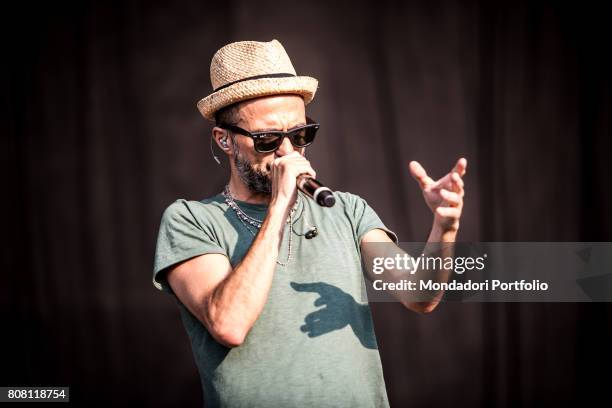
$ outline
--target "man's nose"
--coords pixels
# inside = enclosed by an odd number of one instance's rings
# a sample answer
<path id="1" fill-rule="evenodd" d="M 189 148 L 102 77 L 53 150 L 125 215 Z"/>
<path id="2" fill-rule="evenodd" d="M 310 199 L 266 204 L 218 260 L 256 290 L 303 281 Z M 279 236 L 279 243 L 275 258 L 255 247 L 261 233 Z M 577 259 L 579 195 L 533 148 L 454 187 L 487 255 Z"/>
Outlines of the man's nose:
<path id="1" fill-rule="evenodd" d="M 291 153 L 295 150 L 288 137 L 284 137 L 282 142 L 279 148 L 276 152 L 276 155 L 280 157 Z"/>

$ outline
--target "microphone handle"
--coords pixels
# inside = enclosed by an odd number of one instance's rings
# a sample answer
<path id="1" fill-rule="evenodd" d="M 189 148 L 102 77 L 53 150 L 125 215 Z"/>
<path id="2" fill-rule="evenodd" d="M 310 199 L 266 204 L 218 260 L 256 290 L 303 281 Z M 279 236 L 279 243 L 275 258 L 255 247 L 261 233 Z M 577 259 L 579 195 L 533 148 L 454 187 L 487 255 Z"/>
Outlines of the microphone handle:
<path id="1" fill-rule="evenodd" d="M 297 187 L 321 206 L 326 207 L 332 207 L 335 203 L 335 198 L 332 190 L 325 186 L 319 181 L 307 175 L 301 175 L 297 177 Z"/>

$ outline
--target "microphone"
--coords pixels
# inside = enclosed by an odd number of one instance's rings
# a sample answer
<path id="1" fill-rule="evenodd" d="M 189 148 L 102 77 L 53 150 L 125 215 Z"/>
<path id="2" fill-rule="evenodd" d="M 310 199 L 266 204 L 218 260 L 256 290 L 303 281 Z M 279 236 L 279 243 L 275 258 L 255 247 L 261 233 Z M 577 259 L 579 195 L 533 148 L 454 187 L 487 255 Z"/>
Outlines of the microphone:
<path id="1" fill-rule="evenodd" d="M 332 190 L 325 186 L 319 181 L 306 174 L 302 174 L 297 177 L 297 185 L 298 189 L 310 197 L 321 206 L 326 207 L 333 207 L 336 201 L 334 196 Z"/>

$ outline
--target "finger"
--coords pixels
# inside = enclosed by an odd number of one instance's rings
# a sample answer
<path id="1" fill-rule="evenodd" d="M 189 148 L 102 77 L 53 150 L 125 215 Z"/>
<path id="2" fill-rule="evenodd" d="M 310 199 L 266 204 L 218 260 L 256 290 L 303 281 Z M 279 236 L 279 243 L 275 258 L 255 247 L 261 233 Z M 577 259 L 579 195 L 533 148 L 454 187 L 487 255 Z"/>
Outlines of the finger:
<path id="1" fill-rule="evenodd" d="M 295 168 L 295 166 L 306 166 L 310 167 L 310 162 L 306 159 L 301 156 L 299 157 L 285 157 L 274 160 L 271 167 L 282 168 L 286 170 L 290 168 Z"/>
<path id="2" fill-rule="evenodd" d="M 462 157 L 457 162 L 451 172 L 456 172 L 462 177 L 465 175 L 467 167 L 467 159 L 466 159 Z"/>
<path id="3" fill-rule="evenodd" d="M 285 169 L 289 170 L 306 167 L 312 169 L 312 167 L 309 161 L 305 160 L 299 160 L 297 161 L 288 161 L 283 163 L 282 165 Z"/>
<path id="4" fill-rule="evenodd" d="M 455 172 L 453 172 L 451 176 L 452 183 L 452 187 L 454 192 L 459 194 L 462 198 L 464 195 L 464 183 L 461 177 Z"/>
<path id="5" fill-rule="evenodd" d="M 450 204 L 455 206 L 459 206 L 461 204 L 462 200 L 461 196 L 458 194 L 445 189 L 441 189 L 440 192 L 441 196 Z"/>
<path id="6" fill-rule="evenodd" d="M 434 182 L 427 174 L 424 168 L 416 161 L 411 161 L 409 164 L 409 168 L 412 175 L 420 184 L 421 188 L 423 188 L 430 184 Z"/>
<path id="7" fill-rule="evenodd" d="M 309 166 L 311 165 L 297 165 L 291 169 L 293 170 L 291 171 L 295 171 L 295 173 L 296 177 L 302 174 L 307 174 L 312 177 L 316 179 L 316 173 L 313 168 Z"/>
<path id="8" fill-rule="evenodd" d="M 274 162 L 283 161 L 288 159 L 299 158 L 304 158 L 304 156 L 297 151 L 294 151 L 292 152 L 282 156 L 276 156 L 273 160 Z"/>
<path id="9" fill-rule="evenodd" d="M 316 178 L 316 172 L 313 170 L 309 160 L 300 155 L 293 155 L 294 151 L 293 153 L 273 160 L 271 168 L 276 169 L 281 169 L 284 171 L 289 171 L 293 172 L 296 176 L 302 173 L 306 173 L 310 175 L 314 178 Z"/>
<path id="10" fill-rule="evenodd" d="M 461 209 L 457 207 L 443 207 L 441 206 L 436 208 L 436 212 L 439 216 L 453 218 L 459 218 L 461 214 Z"/>
<path id="11" fill-rule="evenodd" d="M 278 158 L 281 159 L 286 158 L 284 159 L 290 158 L 288 159 L 295 157 L 304 157 L 297 151 L 292 151 L 292 152 Z"/>
<path id="12" fill-rule="evenodd" d="M 273 164 L 277 165 L 281 163 L 298 162 L 303 161 L 308 162 L 308 159 L 296 152 L 292 152 L 292 153 L 285 156 L 280 157 L 273 160 Z"/>
<path id="13" fill-rule="evenodd" d="M 462 178 L 461 178 L 457 172 L 453 172 L 451 176 L 451 178 L 455 184 L 462 188 L 464 187 L 464 183 Z"/>

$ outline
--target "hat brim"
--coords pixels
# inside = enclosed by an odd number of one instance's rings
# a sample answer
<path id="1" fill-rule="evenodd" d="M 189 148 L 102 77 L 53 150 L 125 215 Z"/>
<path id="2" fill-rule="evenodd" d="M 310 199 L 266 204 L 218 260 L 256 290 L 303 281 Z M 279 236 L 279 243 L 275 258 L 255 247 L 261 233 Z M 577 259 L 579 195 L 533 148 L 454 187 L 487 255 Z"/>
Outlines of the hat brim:
<path id="1" fill-rule="evenodd" d="M 310 103 L 314 97 L 318 86 L 318 81 L 314 78 L 306 76 L 298 76 L 294 77 L 274 78 L 263 78 L 250 80 L 236 83 L 213 93 L 200 100 L 197 104 L 197 108 L 204 117 L 209 120 L 214 121 L 214 114 L 222 108 L 238 102 L 263 96 L 283 94 L 296 94 L 302 96 L 305 104 Z"/>

